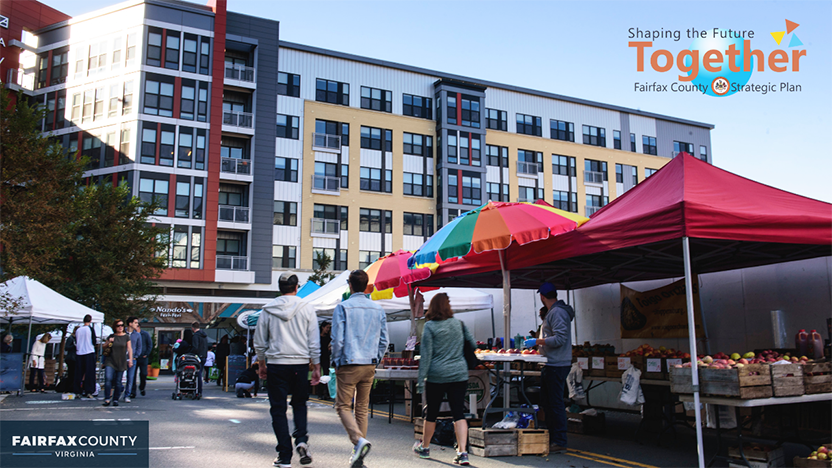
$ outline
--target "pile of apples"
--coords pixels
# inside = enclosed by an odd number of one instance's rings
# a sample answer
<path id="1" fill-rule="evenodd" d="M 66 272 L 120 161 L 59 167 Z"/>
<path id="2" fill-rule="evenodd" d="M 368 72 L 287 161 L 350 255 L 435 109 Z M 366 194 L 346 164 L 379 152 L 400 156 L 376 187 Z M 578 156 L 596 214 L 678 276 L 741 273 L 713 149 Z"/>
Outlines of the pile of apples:
<path id="1" fill-rule="evenodd" d="M 697 361 L 698 367 L 703 368 L 729 369 L 734 368 L 740 368 L 750 364 L 770 364 L 778 362 L 785 362 L 799 364 L 808 362 L 808 358 L 805 356 L 799 358 L 788 354 L 781 354 L 776 351 L 770 350 L 766 350 L 757 355 L 753 352 L 748 352 L 742 355 L 738 353 L 733 353 L 729 355 L 719 352 L 711 356 L 699 356 Z M 675 367 L 691 367 L 690 363 Z"/>
<path id="2" fill-rule="evenodd" d="M 572 356 L 575 357 L 608 356 L 615 356 L 615 350 L 613 345 L 607 344 L 602 345 L 598 344 L 593 345 L 588 340 L 582 345 L 573 345 L 572 350 Z"/>
<path id="3" fill-rule="evenodd" d="M 526 349 L 522 350 L 518 349 L 513 348 L 509 349 L 502 349 L 496 350 L 480 349 L 474 350 L 475 354 L 516 354 L 533 355 L 537 355 L 540 353 L 535 349 Z"/>
<path id="4" fill-rule="evenodd" d="M 832 459 L 832 455 L 830 455 L 830 450 L 825 446 L 820 446 L 817 450 L 812 452 L 808 458 L 812 460 L 827 460 Z"/>
<path id="5" fill-rule="evenodd" d="M 646 344 L 644 344 L 635 349 L 622 354 L 623 357 L 637 357 L 641 356 L 649 358 L 667 358 L 686 359 L 690 359 L 690 354 L 679 351 L 671 348 L 669 349 L 663 346 L 656 349 Z"/>

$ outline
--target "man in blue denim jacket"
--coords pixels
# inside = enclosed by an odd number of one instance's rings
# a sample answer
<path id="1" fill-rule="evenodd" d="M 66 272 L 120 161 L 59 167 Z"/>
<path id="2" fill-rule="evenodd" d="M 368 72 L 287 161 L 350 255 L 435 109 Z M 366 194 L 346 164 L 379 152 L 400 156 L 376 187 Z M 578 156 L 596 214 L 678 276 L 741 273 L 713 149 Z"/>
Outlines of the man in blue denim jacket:
<path id="1" fill-rule="evenodd" d="M 369 453 L 371 445 L 366 438 L 368 422 L 367 418 L 370 392 L 374 378 L 375 367 L 385 354 L 388 345 L 386 315 L 383 309 L 369 298 L 364 292 L 367 288 L 368 276 L 363 270 L 356 270 L 350 273 L 348 280 L 351 296 L 337 305 L 333 313 L 331 336 L 332 353 L 331 357 L 336 369 L 337 393 L 335 407 L 337 412 L 354 448 L 350 459 L 350 467 L 361 468 L 365 457 Z M 354 397 L 354 417 L 350 413 L 350 407 Z"/>

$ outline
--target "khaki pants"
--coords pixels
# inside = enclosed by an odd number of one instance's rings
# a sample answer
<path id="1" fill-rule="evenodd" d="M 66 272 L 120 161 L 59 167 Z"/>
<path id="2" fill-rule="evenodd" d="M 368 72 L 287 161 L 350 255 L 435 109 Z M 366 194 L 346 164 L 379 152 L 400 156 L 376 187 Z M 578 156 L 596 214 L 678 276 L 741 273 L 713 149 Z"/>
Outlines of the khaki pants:
<path id="1" fill-rule="evenodd" d="M 335 407 L 343 425 L 353 445 L 357 444 L 360 438 L 366 437 L 368 424 L 367 415 L 368 417 L 369 398 L 374 378 L 375 365 L 352 365 L 339 367 L 336 371 L 337 393 Z M 350 408 L 354 397 L 354 417 L 351 413 Z"/>

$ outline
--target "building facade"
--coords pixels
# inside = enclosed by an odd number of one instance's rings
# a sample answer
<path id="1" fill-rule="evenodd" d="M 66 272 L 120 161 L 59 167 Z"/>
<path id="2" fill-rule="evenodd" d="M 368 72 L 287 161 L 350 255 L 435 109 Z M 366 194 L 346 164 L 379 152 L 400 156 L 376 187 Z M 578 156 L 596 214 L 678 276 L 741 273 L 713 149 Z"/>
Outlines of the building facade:
<path id="1" fill-rule="evenodd" d="M 650 175 L 683 150 L 712 163 L 710 135 L 712 125 L 282 41 L 277 21 L 227 11 L 225 0 L 212 0 L 209 6 L 170 0 L 132 0 L 79 17 L 28 27 L 12 46 L 19 56 L 7 74 L 5 87 L 20 89 L 49 110 L 42 130 L 71 150 L 89 157 L 88 177 L 92 183 L 128 184 L 139 198 L 163 202 L 154 222 L 170 230 L 165 239 L 169 267 L 159 279 L 160 291 L 172 303 L 189 303 L 194 310 L 225 310 L 229 307 L 196 307 L 196 302 L 231 304 L 275 296 L 277 277 L 282 270 L 310 271 L 324 252 L 333 260 L 332 270 L 363 268 L 385 253 L 416 248 L 457 215 L 490 201 L 546 201 L 556 207 L 588 216 Z M 209 323 L 217 317 L 200 314 L 184 314 Z M 36 7 L 37 1 L 3 3 Z"/>

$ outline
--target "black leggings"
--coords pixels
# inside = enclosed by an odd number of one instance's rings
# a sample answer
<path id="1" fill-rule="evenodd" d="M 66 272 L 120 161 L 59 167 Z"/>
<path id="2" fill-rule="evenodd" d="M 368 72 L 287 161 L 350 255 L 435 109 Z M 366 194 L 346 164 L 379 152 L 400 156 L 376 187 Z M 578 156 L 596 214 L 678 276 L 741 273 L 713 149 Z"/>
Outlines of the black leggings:
<path id="1" fill-rule="evenodd" d="M 426 420 L 432 423 L 436 421 L 443 398 L 447 392 L 448 398 L 448 402 L 450 406 L 454 421 L 465 419 L 464 416 L 464 402 L 468 381 L 459 381 L 461 382 L 439 383 L 426 382 L 426 389 L 427 411 Z"/>

